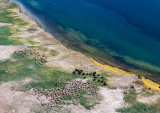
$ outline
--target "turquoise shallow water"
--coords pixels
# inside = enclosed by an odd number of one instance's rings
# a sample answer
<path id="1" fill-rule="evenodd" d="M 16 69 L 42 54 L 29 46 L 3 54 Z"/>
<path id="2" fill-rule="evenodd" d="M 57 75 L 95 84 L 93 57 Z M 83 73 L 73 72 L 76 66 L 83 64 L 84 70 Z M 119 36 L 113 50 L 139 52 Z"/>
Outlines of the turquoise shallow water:
<path id="1" fill-rule="evenodd" d="M 39 23 L 45 30 L 49 32 L 69 47 L 76 50 L 83 52 L 88 55 L 94 57 L 98 60 L 102 62 L 116 66 L 116 64 L 121 64 L 122 68 L 129 69 L 130 72 L 133 69 L 128 67 L 133 67 L 138 70 L 140 69 L 148 71 L 158 75 L 160 74 L 160 20 L 160 1 L 156 0 L 154 2 L 150 0 L 100 0 L 11 0 L 16 2 L 23 7 L 22 10 L 29 15 Z"/>

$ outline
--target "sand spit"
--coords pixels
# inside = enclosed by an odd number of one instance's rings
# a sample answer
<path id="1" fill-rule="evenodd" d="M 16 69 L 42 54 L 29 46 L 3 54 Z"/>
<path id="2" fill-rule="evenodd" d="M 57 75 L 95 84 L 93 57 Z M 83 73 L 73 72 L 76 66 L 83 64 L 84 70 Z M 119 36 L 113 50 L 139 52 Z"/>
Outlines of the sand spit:
<path id="1" fill-rule="evenodd" d="M 14 24 L 6 23 L 0 23 L 0 27 L 3 26 L 10 26 Z"/>

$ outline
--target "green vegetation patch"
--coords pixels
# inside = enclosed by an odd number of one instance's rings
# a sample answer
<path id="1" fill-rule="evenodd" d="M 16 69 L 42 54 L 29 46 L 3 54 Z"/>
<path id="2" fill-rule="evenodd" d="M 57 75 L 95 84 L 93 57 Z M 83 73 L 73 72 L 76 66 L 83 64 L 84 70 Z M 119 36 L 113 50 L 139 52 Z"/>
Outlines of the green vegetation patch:
<path id="1" fill-rule="evenodd" d="M 45 52 L 50 50 L 46 47 L 42 46 L 30 46 L 30 48 L 31 48 L 35 51 L 39 50 Z"/>
<path id="2" fill-rule="evenodd" d="M 56 86 L 57 81 L 62 82 L 70 81 L 75 79 L 76 78 L 81 78 L 81 77 L 77 75 L 78 76 L 72 75 L 72 74 L 60 71 L 57 69 L 48 67 L 44 65 L 40 65 L 34 62 L 33 58 L 32 58 L 29 56 L 24 56 L 20 54 L 14 54 L 13 57 L 16 61 L 7 60 L 5 61 L 1 61 L 0 64 L 0 82 L 4 82 L 16 80 L 22 80 L 26 78 L 32 78 L 33 80 L 34 81 L 30 83 L 25 85 L 23 90 L 28 90 L 32 88 L 41 88 L 48 89 L 56 87 L 60 87 L 63 85 Z"/>
<path id="3" fill-rule="evenodd" d="M 76 77 L 72 75 L 69 73 L 63 72 L 56 70 L 53 69 L 53 70 L 48 69 L 47 71 L 42 69 L 40 70 L 39 70 L 38 74 L 43 73 L 44 73 L 44 75 L 47 79 L 45 80 L 43 79 L 36 82 L 34 82 L 34 81 L 30 83 L 23 86 L 24 88 L 28 88 L 23 90 L 28 90 L 32 88 L 39 88 L 48 89 L 60 87 L 64 87 L 64 85 L 66 85 L 61 83 L 64 82 L 70 81 L 75 79 Z M 60 82 L 58 86 L 55 84 L 58 82 Z M 77 77 L 78 79 L 78 76 Z"/>
<path id="4" fill-rule="evenodd" d="M 1 33 L 0 38 L 0 45 L 20 45 L 23 43 L 19 41 L 18 38 L 12 37 L 11 36 L 19 30 L 12 31 L 11 27 L 9 26 L 1 26 L 0 29 L 0 35 Z"/>
<path id="5" fill-rule="evenodd" d="M 141 103 L 137 103 L 132 106 L 127 108 L 123 108 L 116 111 L 123 113 L 159 113 L 160 107 L 159 109 L 158 105 L 148 105 Z"/>
<path id="6" fill-rule="evenodd" d="M 131 105 L 132 106 L 128 107 L 117 109 L 117 112 L 126 113 L 159 113 L 160 109 L 160 108 L 159 104 L 155 104 L 151 105 L 141 103 L 136 100 L 136 97 L 137 95 L 134 89 L 133 89 L 131 90 L 130 90 L 128 94 L 126 94 L 124 98 L 125 102 L 127 102 L 131 104 Z"/>
<path id="7" fill-rule="evenodd" d="M 137 93 L 136 95 L 135 89 L 131 90 L 130 90 L 128 94 L 126 94 L 124 98 L 125 102 L 127 102 L 131 104 L 133 104 L 137 103 L 136 99 Z"/>
<path id="8" fill-rule="evenodd" d="M 56 56 L 60 53 L 59 52 L 53 49 L 51 50 L 50 51 L 50 55 L 52 56 Z"/>
<path id="9" fill-rule="evenodd" d="M 33 62 L 31 58 L 24 56 L 22 59 L 22 55 L 14 54 L 13 57 L 16 61 L 7 60 L 5 61 L 1 61 L 0 64 L 0 82 L 4 82 L 16 80 L 23 79 L 26 77 L 32 76 L 32 75 L 37 73 L 33 70 L 35 69 L 39 69 L 40 68 L 37 64 L 36 66 L 32 65 Z M 29 67 L 31 66 L 35 67 L 33 68 Z"/>
<path id="10" fill-rule="evenodd" d="M 23 19 L 17 18 L 18 17 L 13 15 L 17 14 L 8 9 L 20 8 L 19 7 L 18 5 L 14 3 L 10 3 L 10 5 L 9 6 L 4 8 L 2 6 L 0 9 L 0 22 L 3 23 L 10 23 L 14 25 L 15 24 L 22 25 L 26 25 L 30 23 L 24 21 Z"/>
<path id="11" fill-rule="evenodd" d="M 90 96 L 85 97 L 87 96 L 84 95 L 79 101 L 79 103 L 87 109 L 89 110 L 93 108 L 96 104 L 100 104 L 100 102 L 102 99 L 100 95 L 96 92 L 96 93 Z"/>
<path id="12" fill-rule="evenodd" d="M 28 43 L 31 43 L 29 44 L 34 45 L 38 44 L 40 43 L 35 41 L 29 40 L 28 39 Z"/>
<path id="13" fill-rule="evenodd" d="M 22 19 L 18 18 L 14 18 L 15 24 L 20 26 L 20 27 L 24 26 L 29 25 L 29 22 L 27 22 Z"/>
<path id="14" fill-rule="evenodd" d="M 19 18 L 16 16 L 13 15 L 17 14 L 13 12 L 9 9 L 18 8 L 20 7 L 14 3 L 10 3 L 9 5 L 9 1 L 8 1 L 9 6 L 3 7 L 0 8 L 0 23 L 7 23 L 14 24 L 10 26 L 1 26 L 0 29 L 0 38 L 1 42 L 0 40 L 0 45 L 17 45 L 24 44 L 18 40 L 20 39 L 16 37 L 13 37 L 13 35 L 20 31 L 19 28 L 15 28 L 14 25 L 19 25 L 17 26 L 21 27 L 29 24 L 28 22 L 24 21 L 25 20 Z M 7 1 L 5 1 L 6 2 L 7 4 Z"/>
<path id="15" fill-rule="evenodd" d="M 10 9 L 19 8 L 19 6 L 15 3 L 12 2 L 9 6 L 8 8 Z M 7 1 L 8 1 L 9 0 L 7 0 Z"/>
<path id="16" fill-rule="evenodd" d="M 13 54 L 12 58 L 16 60 L 11 60 L 1 61 L 0 64 L 0 83 L 6 82 L 9 81 L 21 81 L 27 78 L 33 79 L 29 83 L 17 86 L 16 86 L 11 89 L 21 91 L 27 91 L 31 89 L 31 88 L 40 89 L 38 88 L 48 89 L 64 87 L 67 84 L 65 83 L 76 79 L 77 78 L 83 79 L 83 76 L 81 75 L 75 75 L 70 73 L 64 72 L 54 68 L 48 67 L 45 65 L 40 65 L 34 62 L 33 58 L 30 56 L 24 56 L 21 54 Z M 76 105 L 80 104 L 79 103 L 87 109 L 90 109 L 99 102 L 96 95 L 98 95 L 99 94 L 95 93 L 86 96 L 86 92 L 81 92 L 80 94 L 81 98 L 77 97 L 73 97 L 66 95 L 65 101 L 66 100 L 71 100 Z M 55 83 L 59 82 L 59 84 L 58 85 Z"/>
<path id="17" fill-rule="evenodd" d="M 28 29 L 29 32 L 33 32 L 38 30 L 34 28 L 33 28 Z"/>

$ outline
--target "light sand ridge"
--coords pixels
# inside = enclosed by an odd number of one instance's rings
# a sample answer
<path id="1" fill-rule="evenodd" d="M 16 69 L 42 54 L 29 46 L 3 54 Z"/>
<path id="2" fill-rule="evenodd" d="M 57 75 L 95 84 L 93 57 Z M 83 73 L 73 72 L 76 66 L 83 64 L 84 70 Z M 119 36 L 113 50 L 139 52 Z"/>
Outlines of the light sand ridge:
<path id="1" fill-rule="evenodd" d="M 9 23 L 0 23 L 0 27 L 3 26 L 10 26 L 14 24 Z"/>
<path id="2" fill-rule="evenodd" d="M 0 45 L 0 60 L 4 60 L 9 59 L 14 52 L 14 51 L 19 50 L 24 50 L 28 48 L 25 46 L 20 45 L 8 46 L 4 46 Z"/>

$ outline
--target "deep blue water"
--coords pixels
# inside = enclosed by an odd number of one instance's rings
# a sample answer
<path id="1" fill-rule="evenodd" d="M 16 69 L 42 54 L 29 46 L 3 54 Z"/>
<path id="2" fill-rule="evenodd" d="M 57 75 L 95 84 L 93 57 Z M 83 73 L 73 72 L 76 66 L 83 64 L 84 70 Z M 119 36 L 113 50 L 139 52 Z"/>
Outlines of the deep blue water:
<path id="1" fill-rule="evenodd" d="M 60 40 L 73 49 L 83 51 L 89 55 L 94 56 L 94 55 L 102 61 L 104 61 L 110 56 L 113 61 L 124 63 L 126 65 L 134 66 L 137 69 L 142 69 L 154 72 L 160 74 L 160 6 L 160 0 L 154 0 L 154 2 L 151 0 L 11 0 L 15 1 L 21 5 L 23 5 L 24 11 L 39 23 L 42 27 Z"/>

